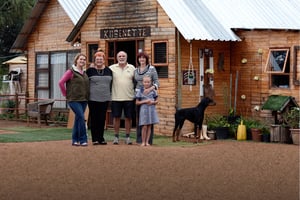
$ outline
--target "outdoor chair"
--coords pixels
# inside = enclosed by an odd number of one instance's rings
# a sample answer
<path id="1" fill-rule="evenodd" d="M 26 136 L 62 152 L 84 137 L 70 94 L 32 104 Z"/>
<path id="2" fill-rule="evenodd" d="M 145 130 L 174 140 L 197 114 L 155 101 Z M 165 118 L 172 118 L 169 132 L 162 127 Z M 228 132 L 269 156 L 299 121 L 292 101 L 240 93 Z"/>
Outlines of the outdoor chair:
<path id="1" fill-rule="evenodd" d="M 47 120 L 51 113 L 53 105 L 55 101 L 54 99 L 50 99 L 48 100 L 42 100 L 30 103 L 27 104 L 27 123 L 29 126 L 30 119 L 33 118 L 37 118 L 37 122 L 40 127 L 41 125 L 41 119 L 44 119 L 46 124 L 47 125 L 48 125 L 48 121 Z"/>

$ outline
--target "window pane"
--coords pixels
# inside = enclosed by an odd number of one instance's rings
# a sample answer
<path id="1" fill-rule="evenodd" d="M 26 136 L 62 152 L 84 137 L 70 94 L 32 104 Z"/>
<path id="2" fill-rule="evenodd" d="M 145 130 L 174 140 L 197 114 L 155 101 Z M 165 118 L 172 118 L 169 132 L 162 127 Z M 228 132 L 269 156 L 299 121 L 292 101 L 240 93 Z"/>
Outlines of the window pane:
<path id="1" fill-rule="evenodd" d="M 265 70 L 265 72 L 270 73 L 289 73 L 290 68 L 289 55 L 289 49 L 270 49 L 269 51 L 267 63 Z"/>
<path id="2" fill-rule="evenodd" d="M 48 72 L 39 72 L 37 75 L 37 87 L 47 87 L 48 89 L 48 81 L 49 83 L 48 76 Z"/>
<path id="3" fill-rule="evenodd" d="M 66 60 L 67 60 L 66 56 L 67 56 L 65 52 L 61 53 L 55 53 L 51 54 L 51 76 L 50 74 L 51 80 L 51 87 L 50 85 L 51 93 L 51 98 L 58 99 L 64 99 L 64 98 L 61 93 L 59 86 L 58 88 L 58 83 L 63 74 L 65 73 L 66 69 Z M 66 102 L 64 101 L 55 101 L 54 107 L 59 108 L 66 108 Z"/>
<path id="4" fill-rule="evenodd" d="M 285 60 L 287 53 L 286 51 L 271 51 L 270 57 L 271 71 L 282 71 L 284 66 Z"/>
<path id="5" fill-rule="evenodd" d="M 48 99 L 49 97 L 49 90 L 38 90 L 37 93 L 38 99 Z"/>
<path id="6" fill-rule="evenodd" d="M 159 43 L 154 43 L 154 63 L 167 63 L 167 44 L 166 42 L 163 42 Z"/>
<path id="7" fill-rule="evenodd" d="M 37 57 L 37 69 L 48 69 L 49 65 L 48 67 L 48 54 L 38 54 Z"/>
<path id="8" fill-rule="evenodd" d="M 144 42 L 145 41 L 141 40 L 139 41 L 138 42 L 138 52 L 140 52 L 144 51 Z"/>
<path id="9" fill-rule="evenodd" d="M 157 71 L 159 79 L 160 78 L 168 78 L 168 67 L 166 66 L 159 66 L 155 67 Z"/>
<path id="10" fill-rule="evenodd" d="M 289 88 L 289 75 L 272 75 L 271 80 L 272 78 L 271 82 L 272 80 L 272 87 L 275 88 L 273 87 L 278 88 Z"/>
<path id="11" fill-rule="evenodd" d="M 98 48 L 98 44 L 88 44 L 88 63 L 92 63 L 93 61 L 94 54 L 95 54 Z"/>

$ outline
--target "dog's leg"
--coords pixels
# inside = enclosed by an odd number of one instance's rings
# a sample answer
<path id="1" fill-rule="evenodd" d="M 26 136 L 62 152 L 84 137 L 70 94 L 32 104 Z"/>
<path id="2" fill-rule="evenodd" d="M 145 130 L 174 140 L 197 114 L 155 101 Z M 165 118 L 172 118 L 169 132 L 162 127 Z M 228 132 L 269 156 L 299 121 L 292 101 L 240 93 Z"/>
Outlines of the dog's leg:
<path id="1" fill-rule="evenodd" d="M 176 142 L 176 137 L 178 130 L 177 126 L 176 125 L 173 131 L 172 140 L 174 142 Z"/>
<path id="2" fill-rule="evenodd" d="M 195 143 L 198 143 L 199 141 L 199 133 L 197 124 L 194 124 L 194 131 L 195 139 Z"/>
<path id="3" fill-rule="evenodd" d="M 181 132 L 181 128 L 180 127 L 177 131 L 176 137 L 176 141 L 180 141 L 179 137 Z"/>

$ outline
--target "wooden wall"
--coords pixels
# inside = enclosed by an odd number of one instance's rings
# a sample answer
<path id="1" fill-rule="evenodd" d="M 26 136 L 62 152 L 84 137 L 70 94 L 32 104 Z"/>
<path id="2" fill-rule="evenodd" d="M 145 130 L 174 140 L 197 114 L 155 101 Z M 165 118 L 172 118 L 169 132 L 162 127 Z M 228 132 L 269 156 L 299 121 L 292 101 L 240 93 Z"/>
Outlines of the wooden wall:
<path id="1" fill-rule="evenodd" d="M 35 66 L 36 52 L 62 51 L 70 50 L 81 47 L 74 47 L 66 41 L 67 36 L 69 35 L 74 26 L 72 22 L 63 9 L 57 1 L 51 1 L 47 7 L 41 17 L 33 32 L 28 39 L 27 46 L 28 52 L 28 74 L 30 74 L 30 78 L 28 80 L 28 88 L 29 98 L 34 98 L 35 96 L 34 92 L 35 78 Z"/>
<path id="2" fill-rule="evenodd" d="M 293 59 L 300 59 L 300 56 L 298 52 L 297 58 L 294 58 L 294 46 L 299 46 L 300 36 L 299 32 L 295 31 L 283 31 L 259 30 L 255 31 L 237 31 L 237 34 L 244 40 L 241 42 L 231 43 L 231 66 L 233 70 L 238 70 L 240 75 L 238 96 L 240 97 L 243 93 L 248 97 L 244 102 L 238 97 L 238 105 L 237 109 L 241 112 L 247 112 L 248 115 L 253 116 L 259 116 L 263 118 L 273 118 L 270 111 L 264 111 L 256 112 L 253 108 L 257 105 L 261 106 L 266 101 L 270 95 L 283 95 L 295 97 L 296 101 L 300 106 L 300 87 L 293 84 Z M 283 88 L 270 88 L 270 75 L 264 71 L 267 60 L 269 48 L 273 48 L 286 47 L 290 48 L 290 88 L 285 89 Z M 298 80 L 300 75 L 300 62 L 297 62 L 297 74 Z M 247 58 L 248 62 L 244 64 L 240 63 L 243 58 Z M 255 76 L 259 76 L 259 80 L 257 81 L 252 78 Z M 262 49 L 262 54 L 258 53 L 258 49 Z"/>

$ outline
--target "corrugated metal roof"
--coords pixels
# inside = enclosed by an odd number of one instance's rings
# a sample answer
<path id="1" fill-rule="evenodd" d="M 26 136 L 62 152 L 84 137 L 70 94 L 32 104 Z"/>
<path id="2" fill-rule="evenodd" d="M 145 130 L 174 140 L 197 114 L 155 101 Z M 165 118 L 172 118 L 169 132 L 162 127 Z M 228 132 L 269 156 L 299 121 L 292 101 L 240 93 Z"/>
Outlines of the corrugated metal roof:
<path id="1" fill-rule="evenodd" d="M 74 0 L 58 0 L 58 1 L 65 11 L 70 18 L 74 25 L 76 25 L 79 20 L 82 16 L 88 6 L 92 0 L 82 0 L 74 2 Z"/>
<path id="2" fill-rule="evenodd" d="M 300 30 L 300 0 L 236 0 L 171 0 L 157 0 L 162 7 L 186 40 L 210 40 L 233 41 L 240 40 L 231 29 L 281 29 Z"/>
<path id="3" fill-rule="evenodd" d="M 202 0 L 208 9 L 215 15 L 216 19 L 222 23 L 226 28 L 258 29 L 281 29 L 300 30 L 300 0 L 234 0 L 228 0 L 221 3 L 220 4 L 220 0 Z"/>
<path id="4" fill-rule="evenodd" d="M 200 0 L 171 0 L 173 1 L 165 0 L 158 0 L 159 3 L 184 37 L 185 39 L 190 40 L 211 40 L 232 41 L 236 41 L 240 39 L 229 29 L 226 29 L 222 24 L 222 23 L 218 21 L 210 10 L 206 8 L 204 2 Z"/>

